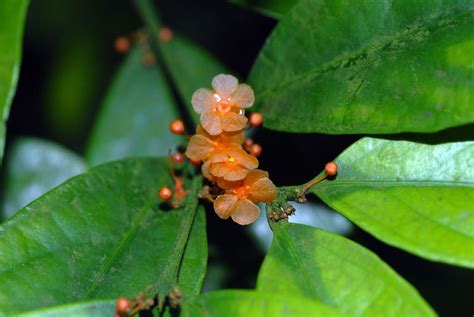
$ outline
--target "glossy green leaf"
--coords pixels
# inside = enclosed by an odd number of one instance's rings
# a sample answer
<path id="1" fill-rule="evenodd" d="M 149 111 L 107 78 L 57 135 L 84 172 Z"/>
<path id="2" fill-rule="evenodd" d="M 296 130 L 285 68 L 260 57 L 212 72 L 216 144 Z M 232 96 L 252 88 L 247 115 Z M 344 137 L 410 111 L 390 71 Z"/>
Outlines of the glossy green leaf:
<path id="1" fill-rule="evenodd" d="M 170 210 L 156 198 L 156 193 L 162 186 L 173 184 L 167 165 L 167 159 L 151 159 L 144 158 L 119 161 L 102 165 L 69 180 L 19 211 L 0 227 L 0 313 L 13 314 L 42 307 L 101 298 L 132 297 L 144 290 L 156 291 L 163 295 L 176 279 L 189 232 L 197 205 L 197 192 L 201 186 L 199 177 L 186 186 L 189 192 L 183 208 Z M 202 279 L 203 271 L 195 277 Z M 202 216 L 195 220 L 201 222 Z M 195 228 L 203 228 L 202 224 Z"/>
<path id="2" fill-rule="evenodd" d="M 169 125 L 170 121 L 179 117 L 177 108 L 165 79 L 158 65 L 145 67 L 142 62 L 142 55 L 138 49 L 133 49 L 125 60 L 114 81 L 107 95 L 89 141 L 86 158 L 88 163 L 92 165 L 132 156 L 153 156 L 166 155 L 170 147 L 176 146 L 181 139 L 169 132 Z"/>
<path id="3" fill-rule="evenodd" d="M 60 184 L 69 178 L 85 171 L 86 167 L 82 158 L 65 148 L 57 144 L 44 140 L 32 138 L 20 138 L 14 142 L 6 157 L 5 173 L 3 189 L 3 203 L 2 207 L 4 219 L 8 218 L 16 211 L 54 187 Z"/>
<path id="4" fill-rule="evenodd" d="M 421 132 L 436 131 L 474 121 L 473 75 L 474 67 L 474 0 L 401 0 L 397 1 L 301 0 L 281 21 L 268 40 L 256 61 L 249 79 L 256 92 L 256 109 L 265 114 L 265 124 L 268 128 L 291 132 L 315 132 L 335 134 L 368 133 L 395 133 L 405 131 Z"/>
<path id="5" fill-rule="evenodd" d="M 218 74 L 223 73 L 229 73 L 229 70 L 223 65 L 213 56 L 208 52 L 193 42 L 175 34 L 173 38 L 169 43 L 162 43 L 160 47 L 165 62 L 175 83 L 182 101 L 195 123 L 199 123 L 199 116 L 195 113 L 191 104 L 191 98 L 194 91 L 200 88 L 206 88 L 211 86 L 212 78 Z"/>
<path id="6" fill-rule="evenodd" d="M 413 287 L 381 260 L 378 256 L 361 246 L 343 237 L 304 225 L 285 223 L 279 223 L 274 226 L 274 239 L 270 250 L 266 257 L 259 273 L 257 289 L 266 292 L 272 292 L 310 298 L 334 307 L 343 313 L 353 316 L 430 316 L 435 315 Z"/>
<path id="7" fill-rule="evenodd" d="M 244 6 L 249 7 L 263 14 L 275 19 L 279 19 L 283 17 L 297 2 L 297 0 L 230 0 L 230 2 L 235 4 Z"/>
<path id="8" fill-rule="evenodd" d="M 29 0 L 2 0 L 0 3 L 0 164 L 3 156 L 4 141 L 6 132 L 5 123 L 8 117 L 9 110 L 15 91 L 19 74 L 20 67 L 22 40 L 23 28 Z"/>
<path id="9" fill-rule="evenodd" d="M 335 160 L 339 167 L 336 179 L 323 182 L 313 187 L 312 191 L 333 208 L 382 241 L 428 259 L 474 268 L 474 142 L 462 142 L 437 145 L 428 145 L 402 141 L 392 141 L 369 138 L 364 138 L 347 149 Z"/>
<path id="10" fill-rule="evenodd" d="M 102 300 L 100 301 L 96 301 L 80 303 L 68 304 L 70 305 L 55 306 L 50 308 L 45 308 L 25 313 L 20 316 L 27 317 L 62 317 L 66 316 L 81 317 L 110 317 L 114 316 L 115 308 L 115 300 Z"/>
<path id="11" fill-rule="evenodd" d="M 250 316 L 255 317 L 299 317 L 303 316 L 308 317 L 318 317 L 323 316 L 327 317 L 338 316 L 343 316 L 335 310 L 326 305 L 300 297 L 275 293 L 267 293 L 245 290 L 226 290 L 206 293 L 190 300 L 185 301 L 182 308 L 181 317 L 246 317 Z"/>

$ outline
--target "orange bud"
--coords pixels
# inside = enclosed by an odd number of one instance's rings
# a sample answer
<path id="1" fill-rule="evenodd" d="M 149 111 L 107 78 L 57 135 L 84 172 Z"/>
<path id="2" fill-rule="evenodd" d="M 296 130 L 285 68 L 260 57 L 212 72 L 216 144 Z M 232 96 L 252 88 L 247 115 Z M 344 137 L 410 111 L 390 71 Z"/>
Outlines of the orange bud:
<path id="1" fill-rule="evenodd" d="M 159 197 L 164 200 L 166 201 L 168 200 L 172 197 L 173 193 L 171 189 L 169 187 L 165 186 L 161 188 L 159 192 Z"/>
<path id="2" fill-rule="evenodd" d="M 160 29 L 159 34 L 159 40 L 162 42 L 167 43 L 171 41 L 173 37 L 173 32 L 170 28 L 166 27 L 164 27 Z"/>
<path id="3" fill-rule="evenodd" d="M 116 312 L 120 317 L 120 315 L 124 315 L 131 306 L 131 305 L 130 301 L 126 298 L 125 297 L 121 297 L 116 300 Z"/>
<path id="4" fill-rule="evenodd" d="M 336 163 L 334 162 L 330 162 L 325 165 L 325 171 L 327 175 L 332 176 L 336 175 L 338 170 L 338 167 Z"/>
<path id="5" fill-rule="evenodd" d="M 249 125 L 252 127 L 258 127 L 262 125 L 263 123 L 263 116 L 262 114 L 257 112 L 254 112 L 250 114 L 249 119 Z"/>
<path id="6" fill-rule="evenodd" d="M 173 134 L 177 134 L 181 135 L 184 134 L 185 130 L 184 124 L 182 120 L 172 120 L 170 124 L 170 130 Z"/>
<path id="7" fill-rule="evenodd" d="M 182 153 L 178 152 L 174 153 L 171 157 L 172 160 L 175 164 L 179 164 L 183 163 L 184 159 L 184 155 Z"/>
<path id="8" fill-rule="evenodd" d="M 259 157 L 261 154 L 263 149 L 262 148 L 259 144 L 252 144 L 249 150 L 250 154 L 256 157 Z"/>
<path id="9" fill-rule="evenodd" d="M 254 144 L 254 141 L 250 138 L 246 138 L 244 141 L 244 145 L 245 149 L 248 149 L 249 151 L 250 147 Z"/>
<path id="10" fill-rule="evenodd" d="M 114 47 L 116 51 L 116 52 L 124 54 L 125 53 L 129 50 L 130 46 L 130 42 L 128 38 L 123 36 L 119 36 L 121 37 L 117 37 L 114 43 Z"/>

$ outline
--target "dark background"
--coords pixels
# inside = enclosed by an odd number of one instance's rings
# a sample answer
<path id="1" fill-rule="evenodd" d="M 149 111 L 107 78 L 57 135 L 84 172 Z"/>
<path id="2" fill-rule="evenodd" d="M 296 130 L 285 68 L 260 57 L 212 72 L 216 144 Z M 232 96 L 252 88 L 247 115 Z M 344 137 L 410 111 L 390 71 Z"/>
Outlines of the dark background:
<path id="1" fill-rule="evenodd" d="M 19 136 L 37 136 L 58 142 L 82 155 L 85 144 L 96 114 L 116 69 L 123 57 L 113 50 L 113 42 L 117 36 L 130 33 L 143 26 L 131 1 L 55 0 L 31 1 L 25 34 L 23 60 L 17 94 L 14 100 L 8 125 L 7 149 L 12 140 Z M 183 1 L 163 0 L 156 4 L 163 21 L 175 31 L 192 39 L 213 53 L 241 78 L 246 78 L 254 60 L 265 40 L 277 22 L 241 7 L 235 6 L 224 1 Z M 350 237 L 376 253 L 394 269 L 417 288 L 421 294 L 441 316 L 471 316 L 474 312 L 474 275 L 473 271 L 423 260 L 398 249 L 387 246 L 357 228 Z M 269 171 L 276 185 L 302 184 L 323 169 L 324 163 L 331 160 L 361 136 L 338 136 L 286 134 L 262 129 L 254 139 L 265 147 L 260 166 Z M 255 279 L 264 255 L 256 246 L 254 240 L 239 226 L 229 221 L 223 223 L 211 211 L 208 215 L 209 259 L 210 271 L 206 284 L 209 289 L 218 286 L 228 288 L 251 288 L 255 286 Z M 473 125 L 435 134 L 437 139 L 458 140 L 473 137 Z M 430 139 L 434 136 L 405 134 L 387 137 L 423 140 Z"/>

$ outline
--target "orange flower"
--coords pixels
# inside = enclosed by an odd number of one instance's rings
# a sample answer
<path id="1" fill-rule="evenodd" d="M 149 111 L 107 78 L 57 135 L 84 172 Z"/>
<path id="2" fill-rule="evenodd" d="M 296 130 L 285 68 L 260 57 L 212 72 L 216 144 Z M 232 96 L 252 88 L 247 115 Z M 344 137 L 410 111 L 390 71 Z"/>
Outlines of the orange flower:
<path id="1" fill-rule="evenodd" d="M 199 89 L 192 95 L 192 104 L 195 111 L 200 114 L 201 123 L 204 129 L 211 135 L 217 135 L 225 131 L 229 132 L 242 130 L 245 126 L 247 122 L 243 109 L 247 108 L 252 106 L 255 98 L 254 93 L 251 87 L 245 84 L 239 84 L 237 79 L 231 75 L 220 74 L 214 77 L 212 81 L 213 90 L 205 89 Z"/>
<path id="2" fill-rule="evenodd" d="M 209 160 L 209 170 L 212 175 L 219 178 L 222 178 L 227 181 L 238 181 L 244 179 L 248 175 L 249 171 L 257 168 L 259 164 L 258 160 L 253 156 L 244 151 L 241 147 L 232 147 L 227 150 L 222 152 L 213 154 Z"/>
<path id="3" fill-rule="evenodd" d="M 205 161 L 202 167 L 202 172 L 204 176 L 211 181 L 215 181 L 215 177 L 222 177 L 226 180 L 233 181 L 240 180 L 246 177 L 249 169 L 254 169 L 258 167 L 258 160 L 254 157 L 243 150 L 241 146 L 244 136 L 242 131 L 236 132 L 224 132 L 216 136 L 210 135 L 199 125 L 196 132 L 191 139 L 186 150 L 186 156 L 193 160 L 200 160 Z"/>
<path id="4" fill-rule="evenodd" d="M 276 187 L 268 177 L 268 172 L 256 169 L 248 172 L 247 176 L 244 180 L 236 182 L 231 182 L 220 179 L 218 181 L 218 186 L 226 190 L 225 194 L 218 196 L 214 203 L 214 209 L 218 216 L 223 219 L 228 219 L 230 216 L 237 224 L 244 225 L 252 223 L 258 218 L 259 212 L 259 208 L 255 203 L 264 202 L 269 203 L 275 199 L 277 195 Z"/>
<path id="5" fill-rule="evenodd" d="M 210 158 L 214 154 L 225 151 L 232 147 L 240 147 L 244 139 L 243 131 L 223 133 L 218 135 L 211 135 L 206 132 L 200 124 L 196 130 L 196 134 L 191 137 L 185 154 L 189 159 L 197 161 L 204 161 Z"/>

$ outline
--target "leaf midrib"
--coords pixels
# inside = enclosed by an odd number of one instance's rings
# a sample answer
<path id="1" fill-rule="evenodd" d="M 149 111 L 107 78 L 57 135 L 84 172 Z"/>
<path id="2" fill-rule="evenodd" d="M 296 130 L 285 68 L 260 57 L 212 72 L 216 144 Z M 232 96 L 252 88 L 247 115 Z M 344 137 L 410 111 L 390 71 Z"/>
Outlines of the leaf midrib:
<path id="1" fill-rule="evenodd" d="M 92 282 L 90 283 L 81 299 L 84 300 L 88 298 L 96 289 L 102 279 L 112 266 L 124 249 L 130 240 L 135 236 L 139 229 L 143 220 L 148 213 L 152 208 L 153 204 L 156 203 L 156 199 L 155 195 L 150 195 L 150 197 L 145 204 L 141 209 L 137 216 L 135 221 L 128 230 L 118 245 L 112 253 L 107 262 L 106 261 Z"/>
<path id="2" fill-rule="evenodd" d="M 303 72 L 288 79 L 274 86 L 270 86 L 266 89 L 258 92 L 259 98 L 261 101 L 263 96 L 273 92 L 286 89 L 297 81 L 311 80 L 326 72 L 339 69 L 344 62 L 350 60 L 358 60 L 369 52 L 375 51 L 379 50 L 388 44 L 396 41 L 405 37 L 433 27 L 438 19 L 444 17 L 453 19 L 459 17 L 472 15 L 473 8 L 466 9 L 457 14 L 446 14 L 446 11 L 415 24 L 425 23 L 423 26 L 414 27 L 415 23 L 408 25 L 402 30 L 390 36 L 386 36 L 383 40 L 376 41 L 372 39 L 361 49 L 347 53 L 342 57 L 339 55 L 330 61 L 322 64 L 320 66 L 306 72 Z M 258 57 L 259 59 L 266 58 L 264 55 L 266 51 L 262 51 L 261 55 Z M 452 9 L 449 13 L 455 12 L 460 10 Z"/>

